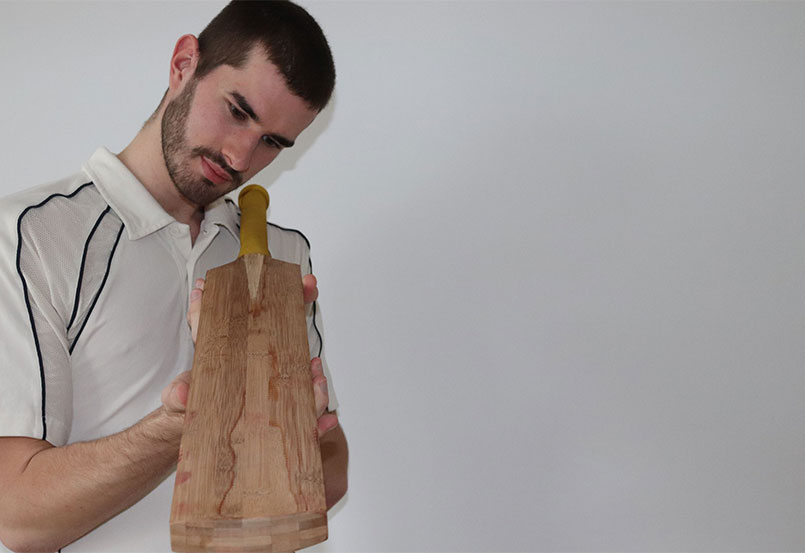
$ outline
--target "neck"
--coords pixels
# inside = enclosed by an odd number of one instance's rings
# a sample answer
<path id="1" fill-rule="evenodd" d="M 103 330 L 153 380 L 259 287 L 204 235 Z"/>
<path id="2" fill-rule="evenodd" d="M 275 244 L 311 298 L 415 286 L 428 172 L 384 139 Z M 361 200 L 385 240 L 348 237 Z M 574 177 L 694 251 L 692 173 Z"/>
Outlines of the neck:
<path id="1" fill-rule="evenodd" d="M 169 174 L 163 157 L 160 127 L 161 111 L 158 116 L 149 120 L 125 149 L 118 154 L 118 158 L 137 178 L 167 213 L 174 217 L 179 222 L 190 225 L 192 234 L 194 229 L 198 229 L 203 218 L 203 208 L 190 202 L 178 191 Z"/>

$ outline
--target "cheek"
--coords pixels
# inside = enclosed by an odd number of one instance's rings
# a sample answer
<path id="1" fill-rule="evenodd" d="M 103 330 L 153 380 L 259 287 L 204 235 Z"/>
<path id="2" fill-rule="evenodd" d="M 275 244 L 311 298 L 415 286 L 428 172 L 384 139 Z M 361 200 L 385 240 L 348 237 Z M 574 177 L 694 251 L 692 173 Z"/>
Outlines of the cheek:
<path id="1" fill-rule="evenodd" d="M 224 134 L 226 121 L 221 109 L 215 109 L 215 106 L 197 102 L 192 107 L 188 116 L 186 133 L 189 143 L 194 146 L 204 146 L 214 148 L 218 145 L 216 137 Z"/>

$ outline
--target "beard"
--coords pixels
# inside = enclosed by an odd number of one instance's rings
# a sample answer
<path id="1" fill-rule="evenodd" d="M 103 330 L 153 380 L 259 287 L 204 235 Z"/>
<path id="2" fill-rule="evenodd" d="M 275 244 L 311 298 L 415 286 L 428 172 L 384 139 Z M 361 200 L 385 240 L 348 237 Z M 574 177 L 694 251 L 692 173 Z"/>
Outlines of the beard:
<path id="1" fill-rule="evenodd" d="M 208 205 L 223 195 L 240 186 L 242 178 L 239 173 L 230 168 L 220 153 L 204 147 L 188 148 L 186 136 L 187 121 L 198 80 L 193 79 L 177 97 L 168 103 L 162 119 L 161 130 L 162 151 L 165 164 L 171 180 L 181 195 L 191 203 L 200 207 Z M 202 156 L 208 158 L 222 167 L 232 177 L 229 186 L 223 189 L 218 189 L 215 184 L 193 169 L 193 161 Z"/>

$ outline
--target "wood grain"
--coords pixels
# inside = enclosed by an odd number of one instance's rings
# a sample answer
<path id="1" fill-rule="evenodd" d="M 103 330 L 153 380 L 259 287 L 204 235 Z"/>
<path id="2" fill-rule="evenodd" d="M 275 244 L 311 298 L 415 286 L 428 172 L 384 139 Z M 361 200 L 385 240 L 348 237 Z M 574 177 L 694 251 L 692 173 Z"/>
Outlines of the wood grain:
<path id="1" fill-rule="evenodd" d="M 247 254 L 230 264 L 209 271 L 203 297 L 193 369 L 170 520 L 173 551 L 281 552 L 294 551 L 327 539 L 326 505 L 315 410 L 300 269 L 298 265 L 282 262 L 257 254 Z"/>

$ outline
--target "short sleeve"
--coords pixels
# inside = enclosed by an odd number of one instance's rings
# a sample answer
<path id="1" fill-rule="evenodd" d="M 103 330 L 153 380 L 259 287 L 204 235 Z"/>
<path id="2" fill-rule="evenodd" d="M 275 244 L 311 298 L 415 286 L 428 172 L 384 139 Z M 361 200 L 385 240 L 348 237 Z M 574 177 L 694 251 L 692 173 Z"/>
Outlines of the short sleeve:
<path id="1" fill-rule="evenodd" d="M 70 358 L 63 318 L 57 311 L 53 299 L 53 288 L 42 254 L 48 236 L 36 234 L 40 226 L 44 226 L 35 207 L 31 206 L 10 214 L 3 208 L 0 237 L 0 300 L 2 334 L 0 338 L 0 381 L 0 436 L 23 436 L 46 440 L 55 445 L 63 445 L 67 442 L 72 419 L 72 387 L 70 375 Z"/>

